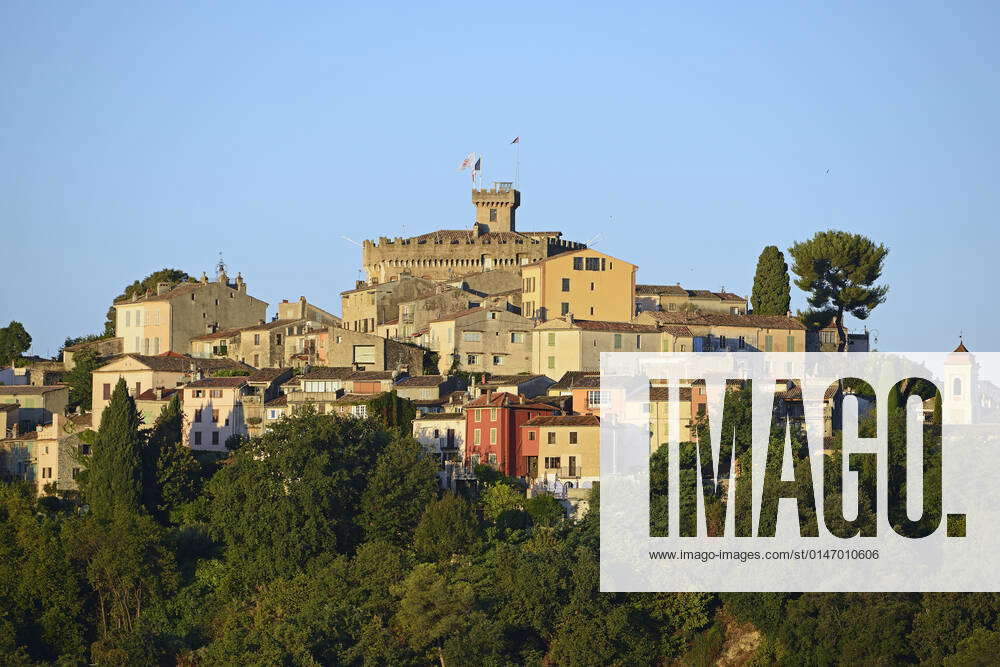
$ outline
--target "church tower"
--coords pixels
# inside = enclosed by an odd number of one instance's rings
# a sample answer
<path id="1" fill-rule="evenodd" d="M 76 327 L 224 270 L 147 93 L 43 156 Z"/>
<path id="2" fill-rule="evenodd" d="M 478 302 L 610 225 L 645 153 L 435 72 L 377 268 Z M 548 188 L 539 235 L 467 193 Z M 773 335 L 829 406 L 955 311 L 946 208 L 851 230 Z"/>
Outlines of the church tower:
<path id="1" fill-rule="evenodd" d="M 978 418 L 977 410 L 978 398 L 976 394 L 978 386 L 977 365 L 973 356 L 960 340 L 958 347 L 947 357 L 944 363 L 945 384 L 944 389 L 944 402 L 942 408 L 942 416 L 945 423 L 963 425 L 974 424 Z"/>
<path id="2" fill-rule="evenodd" d="M 492 188 L 472 189 L 472 201 L 476 208 L 475 228 L 479 233 L 494 232 L 516 232 L 515 221 L 515 212 L 520 202 L 520 192 L 513 188 L 512 182 L 495 182 Z"/>

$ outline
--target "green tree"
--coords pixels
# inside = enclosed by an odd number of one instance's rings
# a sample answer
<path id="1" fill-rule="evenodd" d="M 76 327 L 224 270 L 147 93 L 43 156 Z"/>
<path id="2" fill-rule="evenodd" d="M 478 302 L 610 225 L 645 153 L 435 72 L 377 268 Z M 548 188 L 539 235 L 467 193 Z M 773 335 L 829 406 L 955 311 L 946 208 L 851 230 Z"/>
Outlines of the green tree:
<path id="1" fill-rule="evenodd" d="M 22 355 L 30 349 L 32 339 L 20 322 L 12 321 L 6 327 L 0 328 L 0 367 L 4 366 L 8 366 L 13 362 L 22 357 Z"/>
<path id="2" fill-rule="evenodd" d="M 787 264 L 783 254 L 777 246 L 769 245 L 764 248 L 758 259 L 751 296 L 751 304 L 755 315 L 786 315 L 789 309 L 790 299 L 790 283 Z"/>
<path id="3" fill-rule="evenodd" d="M 395 437 L 379 456 L 370 476 L 362 498 L 360 520 L 366 539 L 401 545 L 408 543 L 427 506 L 435 497 L 437 486 L 437 464 L 425 451 L 421 445 L 411 438 Z"/>
<path id="4" fill-rule="evenodd" d="M 443 667 L 447 665 L 445 654 L 445 643 L 450 639 L 458 639 L 470 630 L 477 614 L 475 592 L 470 583 L 455 578 L 442 568 L 433 564 L 418 564 L 400 587 L 401 601 L 393 623 L 410 646 L 430 659 L 437 659 Z"/>
<path id="5" fill-rule="evenodd" d="M 538 494 L 525 501 L 524 506 L 525 510 L 531 518 L 532 524 L 536 526 L 554 526 L 561 522 L 565 515 L 565 510 L 558 500 L 551 495 L 547 494 Z"/>
<path id="6" fill-rule="evenodd" d="M 271 425 L 265 433 L 234 452 L 227 463 L 207 482 L 206 491 L 210 500 L 209 517 L 212 534 L 223 543 L 226 562 L 230 566 L 231 582 L 240 592 L 279 576 L 290 576 L 318 554 L 348 553 L 361 541 L 358 520 L 365 484 L 379 453 L 386 447 L 389 437 L 373 420 L 335 419 L 306 410 Z M 416 512 L 415 525 L 422 511 L 422 505 Z"/>
<path id="7" fill-rule="evenodd" d="M 478 524 L 471 505 L 463 499 L 453 494 L 447 494 L 441 499 L 431 503 L 426 508 L 414 532 L 413 546 L 418 556 L 431 561 L 443 561 L 455 554 L 466 554 L 472 552 L 478 539 Z"/>
<path id="8" fill-rule="evenodd" d="M 67 373 L 65 380 L 69 387 L 69 399 L 68 406 L 71 411 L 79 407 L 89 411 L 92 407 L 92 372 L 102 365 L 102 361 L 94 350 L 82 350 L 74 356 L 75 367 Z"/>
<path id="9" fill-rule="evenodd" d="M 141 280 L 135 281 L 124 289 L 123 293 L 114 299 L 115 302 L 128 299 L 134 295 L 140 296 L 151 290 L 155 293 L 158 283 L 164 282 L 172 285 L 182 282 L 189 281 L 193 282 L 195 280 L 185 272 L 178 269 L 171 269 L 165 268 L 150 274 Z M 116 329 L 116 310 L 112 305 L 106 314 L 105 331 L 105 336 L 114 336 Z"/>
<path id="10" fill-rule="evenodd" d="M 142 439 L 139 432 L 140 418 L 133 399 L 129 394 L 124 379 L 119 379 L 108 405 L 103 412 L 88 470 L 84 495 L 92 513 L 100 519 L 109 520 L 122 513 L 129 514 L 140 512 L 143 484 Z"/>
<path id="11" fill-rule="evenodd" d="M 838 332 L 838 351 L 846 351 L 847 339 L 844 324 L 844 314 L 849 313 L 859 319 L 866 320 L 875 307 L 884 302 L 889 287 L 875 284 L 880 276 L 888 249 L 882 244 L 877 245 L 865 236 L 841 231 L 830 230 L 816 233 L 810 240 L 794 244 L 789 250 L 793 260 L 792 270 L 798 277 L 795 281 L 796 286 L 809 293 L 808 302 L 811 307 L 831 315 Z"/>
<path id="12" fill-rule="evenodd" d="M 978 628 L 972 632 L 972 634 L 961 641 L 955 654 L 944 659 L 944 667 L 989 667 L 996 664 L 997 658 L 997 648 L 1000 644 L 1000 632 Z"/>

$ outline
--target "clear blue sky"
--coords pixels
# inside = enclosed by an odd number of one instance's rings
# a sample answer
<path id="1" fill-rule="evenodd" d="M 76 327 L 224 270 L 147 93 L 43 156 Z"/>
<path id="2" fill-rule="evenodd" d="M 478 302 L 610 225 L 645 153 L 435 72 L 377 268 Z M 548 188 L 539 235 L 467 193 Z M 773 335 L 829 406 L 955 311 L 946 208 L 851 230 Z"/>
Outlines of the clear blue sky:
<path id="1" fill-rule="evenodd" d="M 871 320 L 882 350 L 936 350 L 954 347 L 960 328 L 972 350 L 995 350 L 1000 311 L 993 300 L 998 260 L 1000 11 L 995 3 L 730 3 L 639 3 L 611 8 L 570 3 L 442 3 L 429 8 L 400 3 L 379 8 L 331 3 L 84 3 L 5 0 L 0 7 L 0 217 L 3 227 L 5 283 L 0 299 L 0 320 L 20 319 L 34 337 L 33 353 L 54 354 L 65 337 L 100 331 L 109 301 L 132 281 L 165 266 L 210 273 L 221 250 L 233 273 L 243 271 L 252 294 L 272 303 L 301 296 L 339 313 L 339 292 L 356 280 L 361 251 L 343 239 L 467 227 L 473 219 L 468 177 L 455 170 L 465 152 L 484 153 L 487 180 L 512 178 L 511 137 L 521 135 L 521 229 L 561 229 L 575 241 L 604 234 L 597 248 L 640 265 L 639 280 L 749 293 L 757 254 L 766 243 L 783 247 L 830 227 L 865 233 L 891 247 L 884 277 L 893 289 Z"/>

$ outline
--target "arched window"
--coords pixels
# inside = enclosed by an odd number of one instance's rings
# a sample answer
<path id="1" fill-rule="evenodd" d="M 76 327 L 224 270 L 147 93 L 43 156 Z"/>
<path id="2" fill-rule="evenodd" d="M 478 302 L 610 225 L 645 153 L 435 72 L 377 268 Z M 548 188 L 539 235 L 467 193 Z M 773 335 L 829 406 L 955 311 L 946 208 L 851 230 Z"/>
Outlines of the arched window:
<path id="1" fill-rule="evenodd" d="M 952 391 L 953 395 L 957 397 L 962 395 L 962 383 L 960 378 L 954 378 L 953 383 L 953 387 Z"/>

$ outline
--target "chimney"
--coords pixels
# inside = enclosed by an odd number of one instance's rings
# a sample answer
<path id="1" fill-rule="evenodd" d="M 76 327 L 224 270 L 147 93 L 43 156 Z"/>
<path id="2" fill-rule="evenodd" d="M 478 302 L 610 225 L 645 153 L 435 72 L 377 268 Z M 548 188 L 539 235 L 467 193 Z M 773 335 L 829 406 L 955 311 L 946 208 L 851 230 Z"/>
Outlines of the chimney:
<path id="1" fill-rule="evenodd" d="M 155 388 L 154 389 L 154 393 L 155 399 L 159 401 L 163 399 L 163 387 L 157 387 Z"/>
<path id="2" fill-rule="evenodd" d="M 242 292 L 246 292 L 246 284 L 240 272 L 238 272 L 236 278 L 235 282 L 238 290 Z"/>
<path id="3" fill-rule="evenodd" d="M 259 319 L 258 321 L 258 325 L 263 325 L 266 323 L 264 319 Z"/>
<path id="4" fill-rule="evenodd" d="M 569 324 L 573 324 L 574 322 L 573 314 L 570 312 L 568 312 L 565 317 L 567 323 Z"/>
<path id="5" fill-rule="evenodd" d="M 208 278 L 206 272 L 203 271 L 200 277 L 200 283 L 204 285 L 208 283 Z"/>
<path id="6" fill-rule="evenodd" d="M 156 291 L 157 295 L 160 295 L 170 290 L 170 283 L 166 282 L 158 282 L 157 284 Z"/>

